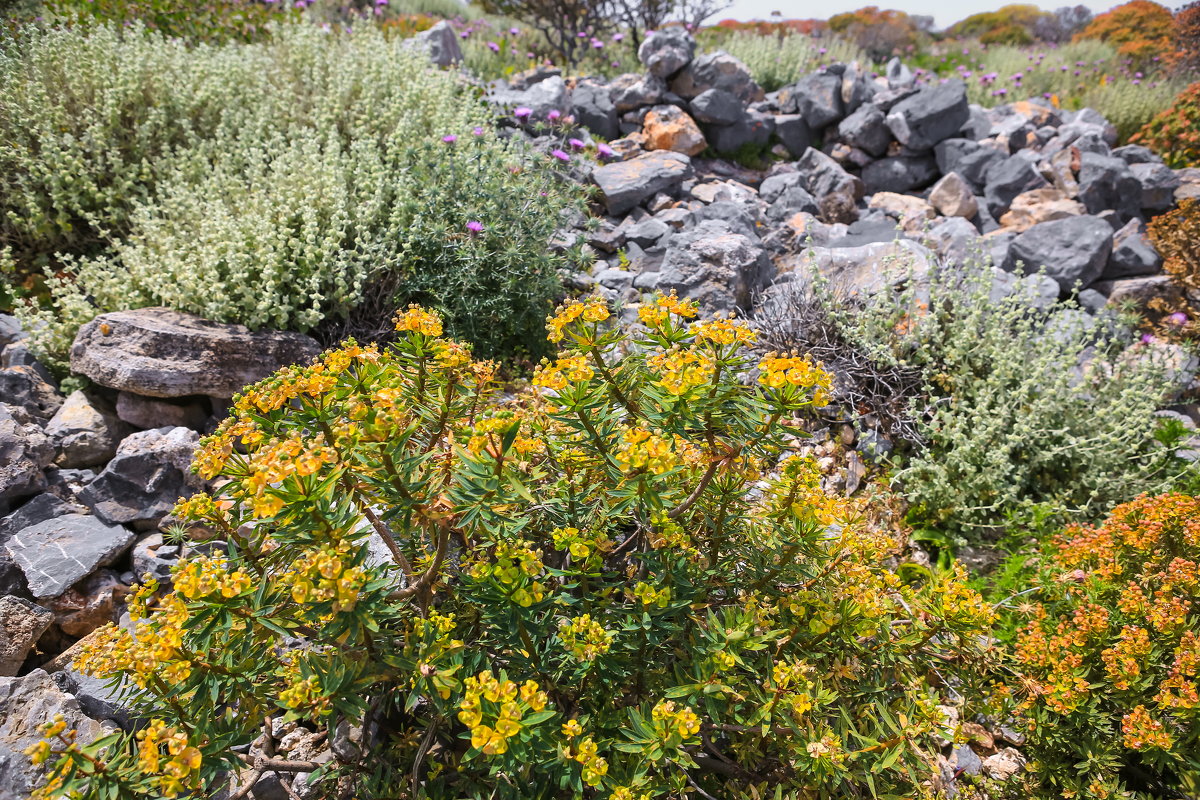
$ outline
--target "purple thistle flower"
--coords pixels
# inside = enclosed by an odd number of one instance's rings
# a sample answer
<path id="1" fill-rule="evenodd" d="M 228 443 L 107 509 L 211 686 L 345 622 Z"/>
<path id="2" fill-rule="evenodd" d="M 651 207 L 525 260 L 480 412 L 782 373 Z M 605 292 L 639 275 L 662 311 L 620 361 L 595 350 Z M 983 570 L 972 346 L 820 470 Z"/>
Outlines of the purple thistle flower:
<path id="1" fill-rule="evenodd" d="M 511 35 L 516 36 L 520 34 L 520 29 L 516 27 L 512 27 L 509 31 Z"/>
<path id="2" fill-rule="evenodd" d="M 550 155 L 556 159 L 563 162 L 568 162 L 571 160 L 571 156 L 563 150 L 559 149 L 554 149 Z"/>
<path id="3" fill-rule="evenodd" d="M 600 157 L 605 158 L 609 158 L 615 156 L 615 151 L 608 145 L 604 143 L 599 143 L 597 146 L 597 151 Z"/>
<path id="4" fill-rule="evenodd" d="M 480 126 L 475 126 L 472 132 L 474 136 L 480 136 L 484 135 L 484 128 Z"/>
<path id="5" fill-rule="evenodd" d="M 617 33 L 612 36 L 612 41 L 617 42 L 621 42 L 624 38 L 624 33 Z"/>
<path id="6" fill-rule="evenodd" d="M 460 38 L 465 39 L 469 38 L 470 34 L 470 31 L 463 30 L 460 34 Z"/>
<path id="7" fill-rule="evenodd" d="M 561 113 L 558 109 L 554 109 L 549 111 L 547 115 L 547 119 L 552 122 L 557 121 L 561 117 Z"/>
<path id="8" fill-rule="evenodd" d="M 442 141 L 447 144 L 452 144 L 456 142 L 458 138 L 457 135 L 449 134 L 442 137 Z"/>
<path id="9" fill-rule="evenodd" d="M 1147 333 L 1143 334 L 1140 340 L 1142 343 L 1147 345 L 1155 343 L 1158 340 L 1151 334 Z"/>
<path id="10" fill-rule="evenodd" d="M 495 53 L 499 53 L 500 47 L 496 42 L 490 41 L 486 43 L 489 49 L 490 49 Z"/>
<path id="11" fill-rule="evenodd" d="M 516 108 L 513 113 L 516 118 L 521 120 L 528 119 L 532 113 L 532 108 L 522 106 Z"/>
<path id="12" fill-rule="evenodd" d="M 577 150 L 582 150 L 584 147 L 584 142 L 577 138 L 572 138 L 568 140 L 568 144 L 572 149 Z"/>
<path id="13" fill-rule="evenodd" d="M 466 222 L 466 227 L 471 233 L 476 234 L 481 233 L 484 229 L 483 225 L 480 221 L 474 220 Z"/>

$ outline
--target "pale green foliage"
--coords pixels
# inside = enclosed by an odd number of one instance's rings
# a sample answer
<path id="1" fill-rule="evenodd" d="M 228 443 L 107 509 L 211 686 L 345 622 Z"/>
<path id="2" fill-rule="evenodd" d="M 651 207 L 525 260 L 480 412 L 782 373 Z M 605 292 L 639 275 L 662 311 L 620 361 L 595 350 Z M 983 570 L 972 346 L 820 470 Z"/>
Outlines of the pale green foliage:
<path id="1" fill-rule="evenodd" d="M 854 44 L 833 36 L 827 36 L 817 39 L 802 33 L 764 36 L 752 31 L 737 31 L 719 39 L 716 45 L 746 64 L 754 78 L 766 91 L 773 91 L 794 82 L 823 65 L 856 61 L 868 65 L 869 60 L 863 51 Z"/>
<path id="2" fill-rule="evenodd" d="M 6 216 L 0 234 L 29 265 L 56 250 L 69 273 L 67 280 L 49 268 L 51 305 L 22 311 L 34 332 L 32 346 L 43 358 L 60 363 L 76 327 L 99 311 L 159 304 L 253 327 L 311 328 L 330 316 L 347 317 L 370 294 L 374 316 L 355 330 L 370 332 L 391 314 L 383 294 L 401 304 L 414 299 L 444 308 L 451 328 L 489 353 L 510 352 L 537 330 L 558 290 L 555 267 L 570 262 L 543 247 L 573 186 L 528 163 L 531 156 L 473 129 L 490 130 L 488 111 L 455 73 L 432 70 L 400 40 L 390 40 L 371 25 L 339 37 L 309 25 L 286 26 L 267 44 L 189 48 L 140 32 L 41 32 L 9 47 L 0 70 L 0 127 L 15 146 L 0 155 Z M 484 223 L 484 235 L 467 234 L 469 219 Z"/>
<path id="3" fill-rule="evenodd" d="M 1130 344 L 1131 336 L 1115 319 L 1087 322 L 1088 317 L 1068 304 L 1037 312 L 1024 289 L 1001 299 L 993 296 L 993 270 L 970 265 L 943 269 L 893 295 L 881 294 L 852 308 L 830 309 L 845 338 L 881 365 L 919 368 L 924 378 L 924 392 L 917 404 L 924 444 L 895 476 L 920 521 L 968 535 L 1008 519 L 1023 519 L 1035 510 L 1091 516 L 1140 493 L 1168 488 L 1178 461 L 1155 440 L 1156 412 L 1170 390 L 1162 361 L 1146 345 Z"/>

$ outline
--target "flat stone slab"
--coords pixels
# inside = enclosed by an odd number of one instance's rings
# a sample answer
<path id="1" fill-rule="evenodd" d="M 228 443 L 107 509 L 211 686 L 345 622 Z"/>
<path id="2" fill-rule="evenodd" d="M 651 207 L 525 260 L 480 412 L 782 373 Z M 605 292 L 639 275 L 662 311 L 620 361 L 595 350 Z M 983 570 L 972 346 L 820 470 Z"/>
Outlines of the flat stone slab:
<path id="1" fill-rule="evenodd" d="M 134 533 L 122 526 L 106 524 L 94 516 L 79 514 L 68 514 L 27 527 L 13 535 L 4 545 L 26 577 L 30 592 L 37 599 L 57 597 L 98 568 L 112 563 L 134 542 Z"/>
<path id="2" fill-rule="evenodd" d="M 264 379 L 283 366 L 311 359 L 321 349 L 313 339 L 298 333 L 273 331 L 252 332 L 244 326 L 220 323 L 165 308 L 153 307 L 102 314 L 81 328 L 71 348 L 71 369 L 104 386 L 149 397 L 172 398 L 198 394 L 228 399 L 248 385 Z"/>

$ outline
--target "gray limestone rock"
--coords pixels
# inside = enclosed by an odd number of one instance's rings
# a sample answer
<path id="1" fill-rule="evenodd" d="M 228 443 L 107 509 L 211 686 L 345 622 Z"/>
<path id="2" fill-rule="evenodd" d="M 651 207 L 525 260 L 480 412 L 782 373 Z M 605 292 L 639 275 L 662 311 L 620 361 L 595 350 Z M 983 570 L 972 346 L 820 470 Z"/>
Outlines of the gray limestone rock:
<path id="1" fill-rule="evenodd" d="M 90 515 L 68 514 L 27 527 L 13 535 L 4 546 L 25 575 L 30 593 L 37 599 L 57 597 L 98 568 L 113 563 L 134 541 L 134 533 L 119 525 L 109 525 Z"/>
<path id="2" fill-rule="evenodd" d="M 688 156 L 671 151 L 653 151 L 625 161 L 599 166 L 593 170 L 592 177 L 604 196 L 608 213 L 614 216 L 624 214 L 659 192 L 673 190 L 692 175 L 691 161 Z"/>
<path id="3" fill-rule="evenodd" d="M 203 488 L 203 481 L 190 470 L 193 453 L 199 439 L 198 433 L 189 429 L 164 427 L 131 434 L 121 442 L 114 457 L 100 474 L 79 493 L 80 500 L 88 505 L 97 516 L 108 523 L 127 523 L 151 528 L 167 514 L 181 497 L 189 496 Z"/>
<path id="4" fill-rule="evenodd" d="M 321 351 L 317 342 L 299 333 L 271 331 L 253 332 L 243 326 L 214 322 L 189 314 L 159 307 L 104 313 L 80 328 L 71 349 L 71 370 L 104 386 L 141 395 L 164 398 L 198 395 L 228 398 L 284 366 L 309 360 Z"/>
<path id="5" fill-rule="evenodd" d="M 1015 270 L 1017 262 L 1021 262 L 1028 273 L 1044 269 L 1046 274 L 1057 282 L 1062 292 L 1072 291 L 1076 283 L 1086 287 L 1098 279 L 1106 266 L 1112 249 L 1112 229 L 1106 222 L 1091 216 L 1079 216 L 1054 220 L 1037 224 L 1017 236 L 1010 247 L 1006 269 Z"/>

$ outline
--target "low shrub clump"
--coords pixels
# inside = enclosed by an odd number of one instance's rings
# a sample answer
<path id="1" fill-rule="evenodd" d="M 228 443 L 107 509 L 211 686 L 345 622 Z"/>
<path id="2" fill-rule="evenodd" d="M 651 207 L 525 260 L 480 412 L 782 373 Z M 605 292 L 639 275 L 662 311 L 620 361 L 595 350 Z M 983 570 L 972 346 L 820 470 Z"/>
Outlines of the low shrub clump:
<path id="1" fill-rule="evenodd" d="M 896 542 L 865 524 L 855 503 L 822 494 L 815 464 L 795 457 L 779 459 L 793 413 L 826 403 L 829 378 L 819 365 L 794 354 L 747 358 L 753 332 L 738 320 L 691 321 L 697 308 L 672 296 L 642 306 L 645 331 L 626 346 L 602 301 L 571 302 L 549 321 L 550 340 L 565 346 L 539 368 L 530 390 L 502 402 L 493 367 L 444 337 L 440 318 L 415 306 L 397 317 L 402 338 L 387 351 L 349 344 L 251 387 L 235 401 L 233 414 L 198 450 L 195 468 L 221 488 L 183 501 L 176 513 L 228 540 L 227 548 L 180 564 L 169 592 L 146 583 L 135 596 L 132 628 L 108 628 L 76 664 L 88 674 L 120 682 L 146 729 L 84 745 L 59 725 L 35 757 L 56 760 L 40 796 L 164 796 L 250 784 L 266 771 L 301 775 L 306 797 L 577 798 L 832 796 L 924 796 L 937 771 L 931 756 L 942 728 L 942 681 L 968 694 L 974 669 L 987 657 L 992 610 L 954 574 L 910 586 L 882 566 Z M 333 757 L 313 762 L 324 736 Z"/>
<path id="2" fill-rule="evenodd" d="M 847 299 L 817 280 L 814 298 L 840 340 L 859 352 L 852 395 L 872 397 L 879 393 L 862 369 L 878 374 L 881 385 L 906 387 L 918 438 L 896 465 L 895 482 L 910 503 L 913 523 L 946 530 L 960 538 L 974 539 L 1004 524 L 1075 515 L 1091 517 L 1142 492 L 1166 490 L 1179 467 L 1170 450 L 1156 440 L 1157 411 L 1169 389 L 1155 345 L 1134 343 L 1131 331 L 1111 318 L 1094 319 L 1067 304 L 1048 306 L 1010 275 L 1002 282 L 991 268 L 968 264 L 911 275 L 903 287 Z M 914 393 L 903 376 L 919 374 L 920 388 Z M 790 346 L 806 347 L 805 337 L 799 335 Z M 898 262 L 890 267 L 902 274 L 906 267 Z M 792 292 L 806 291 L 801 281 Z"/>
<path id="3" fill-rule="evenodd" d="M 496 138 L 489 111 L 454 73 L 431 70 L 421 56 L 369 25 L 342 36 L 299 23 L 282 27 L 265 43 L 190 47 L 145 30 L 28 30 L 6 45 L 0 64 L 0 128 L 8 145 L 0 151 L 1 243 L 10 245 L 19 269 L 45 268 L 50 302 L 23 310 L 38 355 L 60 364 L 79 325 L 101 311 L 160 304 L 223 321 L 307 331 L 326 320 L 348 320 L 349 330 L 366 336 L 384 330 L 397 305 L 416 300 L 443 309 L 450 329 L 475 343 L 483 355 L 513 355 L 536 345 L 538 327 L 560 292 L 557 269 L 574 265 L 577 252 L 550 253 L 545 245 L 560 222 L 559 212 L 580 202 L 580 187 L 558 177 L 546 158 Z"/>
<path id="4" fill-rule="evenodd" d="M 71 24 L 123 24 L 137 22 L 168 37 L 197 42 L 253 41 L 269 35 L 271 25 L 298 16 L 306 2 L 289 3 L 272 0 L 122 0 L 42 0 L 43 12 L 56 21 Z"/>
<path id="5" fill-rule="evenodd" d="M 1164 257 L 1163 269 L 1185 286 L 1192 289 L 1200 289 L 1200 198 L 1186 198 L 1176 208 L 1157 217 L 1149 223 L 1148 231 L 1155 248 Z"/>
<path id="6" fill-rule="evenodd" d="M 1179 493 L 1155 497 L 1145 496 L 1118 507 L 1097 527 L 1074 527 L 1048 545 L 1032 584 L 1038 589 L 1018 607 L 1026 625 L 1017 637 L 1014 653 L 1019 680 L 1009 687 L 1026 724 L 1031 767 L 1041 783 L 1040 796 L 1112 798 L 1133 796 L 1180 797 L 1200 794 L 1200 641 L 1194 617 L 1200 597 L 1200 499 Z"/>
<path id="7" fill-rule="evenodd" d="M 1130 140 L 1145 145 L 1163 157 L 1164 161 L 1176 169 L 1200 164 L 1200 82 L 1195 82 L 1185 89 L 1166 110 L 1162 111 L 1147 123 Z"/>

